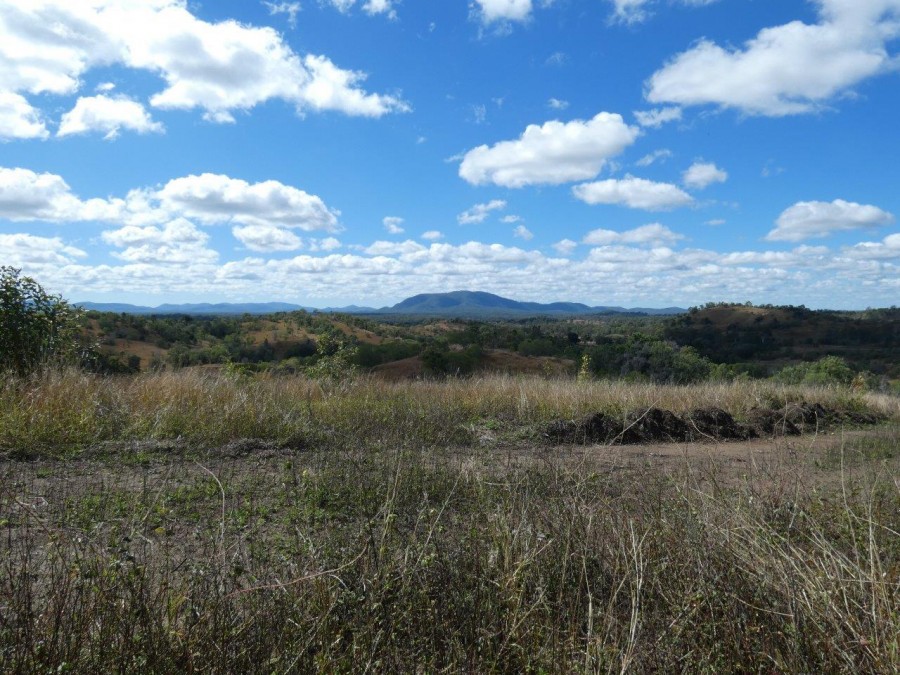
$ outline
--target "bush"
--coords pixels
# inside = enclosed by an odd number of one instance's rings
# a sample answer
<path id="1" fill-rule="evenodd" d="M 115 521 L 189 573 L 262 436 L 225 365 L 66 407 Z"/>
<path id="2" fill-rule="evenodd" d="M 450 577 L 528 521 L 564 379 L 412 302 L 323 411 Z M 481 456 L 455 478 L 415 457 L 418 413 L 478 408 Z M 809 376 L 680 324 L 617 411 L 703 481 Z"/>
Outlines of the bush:
<path id="1" fill-rule="evenodd" d="M 0 371 L 11 371 L 20 375 L 25 375 L 49 363 L 63 363 L 76 361 L 83 351 L 80 338 L 81 310 L 70 305 L 60 296 L 48 294 L 33 278 L 20 276 L 21 270 L 3 265 L 0 269 Z"/>
<path id="2" fill-rule="evenodd" d="M 854 372 L 843 358 L 832 356 L 827 356 L 815 362 L 800 364 L 783 368 L 774 378 L 779 381 L 788 384 L 823 385 L 832 385 L 836 384 L 847 385 L 853 381 Z"/>

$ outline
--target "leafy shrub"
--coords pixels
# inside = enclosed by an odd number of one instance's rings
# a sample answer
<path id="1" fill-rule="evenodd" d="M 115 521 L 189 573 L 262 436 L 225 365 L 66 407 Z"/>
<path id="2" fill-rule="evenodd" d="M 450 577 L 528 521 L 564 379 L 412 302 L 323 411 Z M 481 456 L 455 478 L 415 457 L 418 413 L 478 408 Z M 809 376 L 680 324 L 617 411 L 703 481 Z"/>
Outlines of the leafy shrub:
<path id="1" fill-rule="evenodd" d="M 21 270 L 3 265 L 0 269 L 0 371 L 11 371 L 21 375 L 27 374 L 51 362 L 58 363 L 73 362 L 81 355 L 82 347 L 79 337 L 82 311 L 70 305 L 60 296 L 48 294 L 34 278 L 20 276 Z"/>
<path id="2" fill-rule="evenodd" d="M 824 385 L 848 385 L 853 381 L 854 372 L 843 358 L 832 356 L 828 356 L 811 363 L 803 363 L 786 367 L 775 376 L 776 380 L 789 384 Z"/>

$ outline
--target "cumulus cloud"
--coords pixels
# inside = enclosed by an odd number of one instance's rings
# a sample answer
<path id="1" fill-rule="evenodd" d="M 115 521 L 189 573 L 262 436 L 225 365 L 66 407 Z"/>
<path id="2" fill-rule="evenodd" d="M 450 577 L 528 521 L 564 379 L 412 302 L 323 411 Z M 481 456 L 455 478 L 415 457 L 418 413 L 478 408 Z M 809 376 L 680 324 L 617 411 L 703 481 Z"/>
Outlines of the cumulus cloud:
<path id="1" fill-rule="evenodd" d="M 698 161 L 693 164 L 683 173 L 682 178 L 683 184 L 687 187 L 695 189 L 703 189 L 714 183 L 721 183 L 727 180 L 728 174 L 713 163 Z"/>
<path id="2" fill-rule="evenodd" d="M 272 180 L 255 183 L 216 174 L 193 175 L 171 180 L 160 189 L 141 188 L 130 191 L 125 198 L 92 199 L 84 200 L 75 195 L 62 177 L 48 173 L 39 174 L 27 169 L 0 167 L 0 218 L 15 221 L 77 222 L 94 221 L 117 223 L 134 226 L 154 226 L 185 217 L 206 225 L 230 224 L 234 226 L 256 226 L 256 229 L 241 229 L 238 239 L 261 242 L 265 234 L 274 238 L 274 229 L 335 232 L 340 231 L 339 212 L 326 206 L 321 198 L 294 187 Z M 281 246 L 294 241 L 287 233 L 280 233 Z"/>
<path id="3" fill-rule="evenodd" d="M 360 302 L 379 305 L 404 298 L 424 289 L 454 291 L 477 277 L 479 288 L 510 297 L 539 301 L 576 300 L 594 304 L 635 306 L 696 305 L 712 297 L 759 302 L 801 301 L 810 306 L 853 307 L 884 305 L 884 297 L 896 297 L 900 275 L 900 234 L 891 234 L 883 240 L 832 251 L 822 246 L 799 246 L 789 251 L 716 251 L 681 247 L 680 241 L 596 244 L 582 257 L 569 257 L 579 245 L 566 239 L 554 245 L 554 255 L 519 247 L 473 241 L 462 244 L 407 242 L 376 242 L 360 254 L 299 255 L 267 259 L 258 255 L 219 264 L 187 248 L 196 238 L 185 228 L 181 236 L 165 235 L 165 226 L 116 236 L 121 247 L 134 249 L 118 264 L 85 265 L 74 251 L 62 254 L 68 261 L 23 263 L 26 272 L 57 292 L 84 297 L 97 293 L 129 291 L 161 297 L 179 292 L 247 299 L 271 299 L 271 289 L 278 289 L 279 299 L 317 304 Z M 153 250 L 140 247 L 159 244 L 182 248 L 178 255 L 166 250 L 153 261 Z M 67 244 L 59 241 L 46 247 L 65 248 Z M 35 252 L 45 244 L 40 242 L 29 247 Z M 170 260 L 180 260 L 175 274 Z"/>
<path id="4" fill-rule="evenodd" d="M 492 211 L 505 209 L 508 203 L 504 200 L 496 199 L 489 202 L 475 205 L 457 216 L 457 220 L 459 224 L 473 224 L 482 223 Z"/>
<path id="5" fill-rule="evenodd" d="M 102 240 L 110 245 L 125 249 L 112 254 L 117 258 L 132 263 L 213 263 L 218 259 L 218 252 L 205 247 L 210 237 L 186 219 L 180 218 L 167 223 L 160 227 L 130 225 L 116 230 L 104 231 L 101 236 Z"/>
<path id="6" fill-rule="evenodd" d="M 49 133 L 39 111 L 30 105 L 24 97 L 16 93 L 0 90 L 0 139 L 43 139 L 48 137 Z"/>
<path id="7" fill-rule="evenodd" d="M 309 243 L 309 249 L 314 252 L 327 252 L 339 249 L 343 246 L 338 239 L 334 237 L 328 237 L 320 239 L 311 239 Z"/>
<path id="8" fill-rule="evenodd" d="M 835 232 L 854 230 L 864 228 L 873 228 L 891 223 L 895 220 L 892 214 L 872 205 L 863 205 L 838 199 L 830 203 L 818 201 L 798 202 L 784 211 L 776 221 L 776 228 L 769 232 L 765 239 L 775 241 L 801 241 L 805 239 L 826 237 Z"/>
<path id="9" fill-rule="evenodd" d="M 72 263 L 77 259 L 86 257 L 87 253 L 80 249 L 67 245 L 58 237 L 48 238 L 22 233 L 16 234 L 0 234 L 0 248 L 3 252 L 3 263 L 19 267 L 32 264 L 52 264 L 56 265 Z"/>
<path id="10" fill-rule="evenodd" d="M 533 239 L 534 235 L 528 228 L 523 225 L 519 225 L 514 229 L 513 234 L 515 237 L 520 238 L 526 241 Z"/>
<path id="11" fill-rule="evenodd" d="M 550 98 L 548 101 L 548 107 L 555 110 L 564 110 L 570 106 L 568 101 L 555 98 Z"/>
<path id="12" fill-rule="evenodd" d="M 394 6 L 394 0 L 367 0 L 362 8 L 364 12 L 370 15 L 375 15 L 384 14 L 391 19 L 396 19 L 397 14 Z"/>
<path id="13" fill-rule="evenodd" d="M 570 239 L 567 238 L 553 244 L 552 247 L 561 255 L 565 256 L 569 255 L 578 247 L 578 243 Z"/>
<path id="14" fill-rule="evenodd" d="M 668 107 L 666 108 L 661 108 L 644 111 L 635 111 L 634 114 L 640 126 L 651 128 L 658 128 L 669 122 L 682 120 L 682 109 L 679 107 Z"/>
<path id="15" fill-rule="evenodd" d="M 492 146 L 482 145 L 466 152 L 460 165 L 459 174 L 467 182 L 477 185 L 492 183 L 500 186 L 517 188 L 536 184 L 558 184 L 591 178 L 597 175 L 609 159 L 619 154 L 636 140 L 640 132 L 638 128 L 627 125 L 619 114 L 601 112 L 590 120 L 575 120 L 570 122 L 550 121 L 540 125 L 529 125 L 519 139 L 499 142 Z"/>
<path id="16" fill-rule="evenodd" d="M 475 0 L 479 17 L 486 24 L 503 21 L 507 21 L 524 22 L 530 17 L 533 6 L 532 0 Z"/>
<path id="17" fill-rule="evenodd" d="M 404 233 L 404 229 L 402 226 L 404 219 L 399 217 L 388 216 L 383 219 L 383 225 L 386 231 L 392 234 L 400 234 Z"/>
<path id="18" fill-rule="evenodd" d="M 97 132 L 104 134 L 105 138 L 111 140 L 117 137 L 121 129 L 131 130 L 141 134 L 152 132 L 163 132 L 163 125 L 153 120 L 142 104 L 127 97 L 109 97 L 104 95 L 89 97 L 80 97 L 72 110 L 63 115 L 57 133 L 59 137 L 70 135 Z"/>
<path id="19" fill-rule="evenodd" d="M 250 225 L 232 227 L 232 233 L 247 249 L 258 252 L 292 251 L 301 248 L 303 244 L 302 239 L 289 230 L 268 224 Z"/>
<path id="20" fill-rule="evenodd" d="M 147 71 L 160 76 L 166 85 L 149 99 L 152 106 L 163 109 L 200 110 L 208 120 L 220 122 L 233 121 L 235 111 L 245 111 L 274 98 L 294 103 L 298 110 L 336 111 L 351 115 L 374 117 L 410 109 L 398 96 L 369 93 L 360 88 L 366 74 L 340 68 L 323 55 L 296 54 L 273 28 L 249 26 L 232 20 L 211 23 L 195 17 L 184 0 L 170 0 L 69 2 L 65 0 L 45 0 L 41 2 L 5 4 L 0 19 L 0 88 L 7 106 L 20 111 L 19 117 L 32 123 L 5 124 L 7 137 L 38 137 L 43 135 L 21 100 L 10 98 L 10 94 L 71 94 L 79 91 L 83 75 L 94 67 L 116 65 Z"/>
<path id="21" fill-rule="evenodd" d="M 434 230 L 424 232 L 421 236 L 421 238 L 430 241 L 436 241 L 442 239 L 444 235 L 440 231 Z"/>
<path id="22" fill-rule="evenodd" d="M 775 116 L 812 112 L 864 80 L 896 67 L 896 56 L 889 53 L 888 44 L 900 35 L 900 0 L 815 0 L 819 13 L 819 23 L 809 24 L 798 21 L 764 29 L 740 48 L 725 48 L 707 39 L 703 39 L 686 51 L 677 55 L 650 77 L 646 85 L 646 97 L 650 102 L 689 105 L 711 104 L 727 108 L 736 108 L 747 114 Z"/>
<path id="23" fill-rule="evenodd" d="M 624 179 L 611 179 L 578 185 L 571 188 L 575 197 L 591 205 L 602 204 L 622 205 L 631 208 L 653 211 L 668 210 L 693 204 L 693 198 L 673 184 L 656 182 L 627 175 Z"/>
<path id="24" fill-rule="evenodd" d="M 658 223 L 654 223 L 621 232 L 605 229 L 597 229 L 588 233 L 583 239 L 583 244 L 606 246 L 614 244 L 659 245 L 672 244 L 685 237 Z"/>
<path id="25" fill-rule="evenodd" d="M 252 183 L 224 175 L 204 173 L 171 180 L 152 196 L 164 211 L 181 214 L 207 224 L 236 223 L 244 225 L 266 225 L 307 231 L 322 230 L 332 232 L 339 231 L 339 212 L 328 208 L 320 198 L 274 180 Z"/>
<path id="26" fill-rule="evenodd" d="M 862 242 L 853 246 L 844 248 L 841 255 L 857 260 L 887 260 L 894 259 L 900 261 L 900 233 L 895 233 L 885 237 L 881 242 Z"/>
<path id="27" fill-rule="evenodd" d="M 83 201 L 72 193 L 67 183 L 58 175 L 47 173 L 39 174 L 27 169 L 0 167 L 0 217 L 13 221 L 35 221 L 58 222 L 85 221 L 95 220 L 106 221 L 119 219 L 124 205 L 121 200 L 111 201 L 100 199 L 91 199 Z"/>
<path id="28" fill-rule="evenodd" d="M 407 240 L 402 242 L 377 241 L 367 247 L 364 251 L 367 255 L 376 256 L 397 256 L 420 252 L 426 250 L 426 247 L 412 240 Z"/>

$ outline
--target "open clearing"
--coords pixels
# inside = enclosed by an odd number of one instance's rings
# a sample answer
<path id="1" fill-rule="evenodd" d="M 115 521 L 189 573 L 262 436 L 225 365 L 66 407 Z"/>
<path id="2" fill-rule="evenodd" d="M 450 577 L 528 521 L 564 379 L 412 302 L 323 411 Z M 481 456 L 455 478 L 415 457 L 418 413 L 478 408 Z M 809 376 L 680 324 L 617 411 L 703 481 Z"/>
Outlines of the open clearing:
<path id="1" fill-rule="evenodd" d="M 672 386 L 512 377 L 388 383 L 372 378 L 338 381 L 184 372 L 105 378 L 65 371 L 6 383 L 0 391 L 0 672 L 261 672 L 896 672 L 900 667 L 900 414 L 897 398 L 839 388 L 793 388 L 761 383 Z M 641 442 L 665 437 L 691 438 L 691 442 Z"/>

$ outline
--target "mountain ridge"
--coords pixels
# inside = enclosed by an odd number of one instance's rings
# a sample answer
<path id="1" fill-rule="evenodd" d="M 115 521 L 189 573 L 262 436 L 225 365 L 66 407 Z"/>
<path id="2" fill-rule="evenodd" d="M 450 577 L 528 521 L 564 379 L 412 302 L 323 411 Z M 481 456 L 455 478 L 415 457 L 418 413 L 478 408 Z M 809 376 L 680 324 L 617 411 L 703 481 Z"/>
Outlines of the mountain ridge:
<path id="1" fill-rule="evenodd" d="M 72 303 L 87 310 L 136 314 L 265 314 L 296 311 L 382 315 L 405 315 L 449 317 L 460 318 L 467 317 L 556 315 L 561 316 L 607 313 L 621 313 L 663 315 L 679 314 L 688 310 L 678 307 L 656 308 L 628 308 L 616 306 L 592 306 L 575 302 L 561 302 L 543 303 L 514 300 L 482 291 L 454 291 L 445 293 L 425 293 L 414 295 L 395 304 L 378 309 L 358 306 L 316 308 L 289 303 L 274 302 L 264 303 L 196 303 L 178 304 L 168 303 L 153 307 L 134 305 L 126 303 L 99 303 L 84 301 Z"/>

